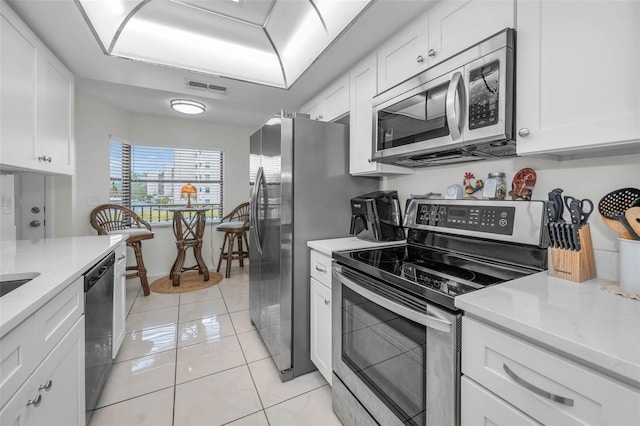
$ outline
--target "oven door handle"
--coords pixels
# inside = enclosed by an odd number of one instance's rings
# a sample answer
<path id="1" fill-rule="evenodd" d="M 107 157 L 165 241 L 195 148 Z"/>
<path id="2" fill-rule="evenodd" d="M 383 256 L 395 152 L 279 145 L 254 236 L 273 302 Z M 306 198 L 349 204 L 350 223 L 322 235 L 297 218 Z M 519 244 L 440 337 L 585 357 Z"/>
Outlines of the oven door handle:
<path id="1" fill-rule="evenodd" d="M 452 323 L 446 320 L 438 318 L 432 315 L 419 313 L 402 305 L 387 299 L 369 290 L 362 287 L 353 281 L 347 278 L 334 267 L 333 275 L 339 282 L 370 301 L 403 317 L 409 319 L 426 327 L 438 330 L 449 334 L 452 330 Z"/>

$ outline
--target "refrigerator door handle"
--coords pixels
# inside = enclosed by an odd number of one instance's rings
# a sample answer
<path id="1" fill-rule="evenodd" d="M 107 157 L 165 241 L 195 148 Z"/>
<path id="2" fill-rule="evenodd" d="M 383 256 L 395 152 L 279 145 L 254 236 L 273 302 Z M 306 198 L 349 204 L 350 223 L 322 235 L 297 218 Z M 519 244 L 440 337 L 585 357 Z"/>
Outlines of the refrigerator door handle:
<path id="1" fill-rule="evenodd" d="M 250 233 L 254 236 L 259 254 L 263 254 L 263 249 L 261 243 L 261 239 L 259 225 L 259 220 L 257 219 L 258 209 L 257 203 L 258 201 L 258 194 L 260 190 L 264 176 L 263 167 L 261 166 L 258 170 L 255 183 L 251 201 L 252 211 L 250 215 L 251 229 L 254 231 Z"/>

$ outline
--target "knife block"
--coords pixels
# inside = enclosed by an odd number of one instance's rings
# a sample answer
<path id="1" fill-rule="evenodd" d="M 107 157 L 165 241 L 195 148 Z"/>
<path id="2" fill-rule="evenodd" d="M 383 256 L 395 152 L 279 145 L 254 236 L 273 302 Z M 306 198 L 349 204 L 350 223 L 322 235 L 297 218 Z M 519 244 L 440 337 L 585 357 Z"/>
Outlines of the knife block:
<path id="1" fill-rule="evenodd" d="M 548 271 L 548 275 L 575 282 L 582 282 L 596 277 L 596 271 L 594 254 L 590 229 L 590 225 L 586 224 L 579 229 L 579 234 L 581 249 L 577 251 L 555 248 L 548 248 L 549 254 L 551 260 Z"/>

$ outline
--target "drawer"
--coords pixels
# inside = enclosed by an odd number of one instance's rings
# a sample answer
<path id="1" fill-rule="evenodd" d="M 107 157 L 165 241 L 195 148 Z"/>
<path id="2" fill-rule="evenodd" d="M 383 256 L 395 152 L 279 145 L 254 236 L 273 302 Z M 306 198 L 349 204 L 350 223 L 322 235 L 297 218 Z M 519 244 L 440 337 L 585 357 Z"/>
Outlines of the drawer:
<path id="1" fill-rule="evenodd" d="M 463 376 L 461 380 L 461 426 L 493 425 L 500 426 L 510 426 L 515 425 L 526 426 L 540 426 L 541 424 L 526 415 L 500 398 L 485 389 L 467 377 Z"/>
<path id="2" fill-rule="evenodd" d="M 35 346 L 35 325 L 34 316 L 32 315 L 3 337 L 0 341 L 0 407 L 4 406 L 9 399 L 28 377 L 35 368 L 37 364 Z"/>
<path id="3" fill-rule="evenodd" d="M 34 314 L 35 320 L 35 329 L 36 347 L 37 353 L 41 355 L 37 362 L 44 358 L 71 328 L 77 319 L 81 317 L 84 311 L 84 277 L 80 277 L 58 294 Z"/>
<path id="4" fill-rule="evenodd" d="M 543 424 L 556 424 L 569 425 L 595 424 L 640 425 L 640 391 L 538 346 L 464 316 L 463 320 L 462 369 L 464 374 L 525 413 Z"/>
<path id="5" fill-rule="evenodd" d="M 331 288 L 331 258 L 314 250 L 311 250 L 310 255 L 310 273 L 312 277 L 316 279 L 327 287 Z"/>

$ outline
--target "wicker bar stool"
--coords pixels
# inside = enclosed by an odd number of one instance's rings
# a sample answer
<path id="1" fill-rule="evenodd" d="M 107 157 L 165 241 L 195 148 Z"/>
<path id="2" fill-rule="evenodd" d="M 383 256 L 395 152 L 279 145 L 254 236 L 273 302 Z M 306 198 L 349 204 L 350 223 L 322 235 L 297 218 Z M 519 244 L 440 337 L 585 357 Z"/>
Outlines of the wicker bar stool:
<path id="1" fill-rule="evenodd" d="M 120 234 L 127 235 L 126 244 L 134 250 L 136 262 L 136 266 L 127 266 L 127 270 L 136 271 L 127 275 L 127 279 L 139 277 L 145 297 L 150 294 L 150 290 L 147 277 L 147 273 L 142 254 L 142 240 L 153 239 L 154 235 L 150 224 L 142 219 L 133 211 L 125 207 L 112 204 L 100 205 L 93 209 L 90 215 L 90 223 L 93 228 L 96 229 L 99 235 L 107 235 Z"/>
<path id="2" fill-rule="evenodd" d="M 231 213 L 222 218 L 221 222 L 216 227 L 216 231 L 225 232 L 216 272 L 220 271 L 222 261 L 226 260 L 226 268 L 225 277 L 230 278 L 232 260 L 239 260 L 239 267 L 244 267 L 244 259 L 249 258 L 249 245 L 247 237 L 247 233 L 249 230 L 249 202 L 237 206 Z M 237 249 L 233 248 L 237 243 Z"/>

